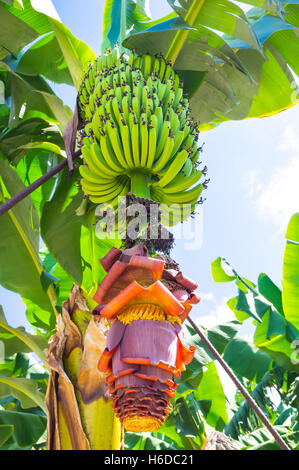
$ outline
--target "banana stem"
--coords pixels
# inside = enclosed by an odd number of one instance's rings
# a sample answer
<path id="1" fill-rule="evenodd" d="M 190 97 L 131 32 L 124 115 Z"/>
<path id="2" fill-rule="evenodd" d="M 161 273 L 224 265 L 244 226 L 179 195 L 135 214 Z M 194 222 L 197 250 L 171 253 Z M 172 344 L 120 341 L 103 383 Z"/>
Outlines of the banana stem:
<path id="1" fill-rule="evenodd" d="M 176 34 L 165 57 L 165 59 L 173 65 L 182 49 L 187 38 L 191 30 L 179 30 Z M 205 0 L 194 0 L 194 1 L 185 18 L 185 22 L 192 26 L 193 26 L 198 16 L 200 11 L 204 4 Z"/>
<path id="2" fill-rule="evenodd" d="M 4 215 L 7 211 L 12 209 L 15 205 L 21 201 L 42 185 L 44 184 L 51 178 L 57 174 L 65 168 L 68 164 L 67 158 L 46 173 L 15 195 L 10 199 L 0 205 L 0 216 Z M 73 155 L 73 160 L 77 159 L 81 154 L 80 150 Z"/>
<path id="3" fill-rule="evenodd" d="M 143 198 L 150 199 L 150 192 L 148 182 L 149 184 L 149 176 L 145 174 L 137 172 L 131 175 L 131 192 L 135 194 L 138 197 Z"/>

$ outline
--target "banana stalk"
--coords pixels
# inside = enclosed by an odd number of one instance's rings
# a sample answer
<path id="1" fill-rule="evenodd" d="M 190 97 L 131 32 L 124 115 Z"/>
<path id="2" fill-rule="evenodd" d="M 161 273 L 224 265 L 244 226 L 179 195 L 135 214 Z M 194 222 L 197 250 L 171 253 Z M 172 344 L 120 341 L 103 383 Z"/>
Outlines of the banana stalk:
<path id="1" fill-rule="evenodd" d="M 104 375 L 97 368 L 98 361 L 105 348 L 108 323 L 106 319 L 97 319 L 92 316 L 78 286 L 74 286 L 68 300 L 62 305 L 62 314 L 58 317 L 56 332 L 50 339 L 47 354 L 46 364 L 50 370 L 50 375 L 46 397 L 46 404 L 48 409 L 47 450 L 117 450 L 122 448 L 122 431 L 119 419 L 116 417 L 108 391 Z"/>

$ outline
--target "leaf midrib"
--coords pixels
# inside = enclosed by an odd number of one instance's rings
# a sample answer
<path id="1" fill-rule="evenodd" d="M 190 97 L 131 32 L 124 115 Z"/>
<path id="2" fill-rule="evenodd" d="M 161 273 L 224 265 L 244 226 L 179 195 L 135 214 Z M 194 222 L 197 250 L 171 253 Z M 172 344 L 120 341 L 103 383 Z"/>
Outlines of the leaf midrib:
<path id="1" fill-rule="evenodd" d="M 45 404 L 41 398 L 37 395 L 37 391 L 36 390 L 33 394 L 27 389 L 22 388 L 16 381 L 9 378 L 1 375 L 0 378 L 0 383 L 2 382 L 3 383 L 13 388 L 14 388 L 22 393 L 27 396 L 41 408 L 45 413 L 46 414 L 47 413 L 47 409 Z M 29 380 L 31 379 L 26 379 Z"/>
<path id="2" fill-rule="evenodd" d="M 36 343 L 32 340 L 24 333 L 16 329 L 11 327 L 5 323 L 4 323 L 0 321 L 0 328 L 2 328 L 14 335 L 30 348 L 33 352 L 35 352 L 40 359 L 44 362 L 45 360 L 45 355 L 44 353 Z"/>

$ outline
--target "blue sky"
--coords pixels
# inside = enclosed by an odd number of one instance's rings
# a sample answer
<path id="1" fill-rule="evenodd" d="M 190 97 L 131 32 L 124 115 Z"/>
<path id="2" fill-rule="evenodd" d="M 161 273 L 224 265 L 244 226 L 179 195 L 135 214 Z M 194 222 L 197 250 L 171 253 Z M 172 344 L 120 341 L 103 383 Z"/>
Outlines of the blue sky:
<path id="1" fill-rule="evenodd" d="M 289 110 L 269 118 L 226 123 L 212 130 L 200 134 L 201 142 L 205 142 L 202 160 L 208 167 L 208 176 L 211 180 L 209 187 L 205 194 L 206 199 L 201 216 L 203 239 L 200 249 L 186 251 L 186 240 L 178 240 L 172 254 L 182 267 L 186 275 L 198 281 L 199 290 L 202 294 L 202 302 L 195 307 L 192 316 L 207 326 L 231 319 L 233 315 L 225 304 L 228 299 L 237 294 L 233 284 L 215 284 L 211 278 L 210 264 L 217 256 L 224 256 L 240 274 L 255 282 L 260 272 L 266 272 L 277 284 L 281 286 L 284 234 L 289 218 L 299 208 L 298 185 L 299 155 L 299 140 L 297 133 L 299 110 L 297 106 Z M 100 52 L 102 34 L 101 27 L 104 1 L 94 0 L 78 1 L 53 0 L 53 2 L 61 19 L 77 37 L 89 44 L 96 53 Z M 0 288 L 1 303 L 10 323 L 16 326 L 24 323 L 25 313 L 24 305 L 18 295 Z M 166 15 L 170 10 L 166 0 L 150 0 L 153 19 Z M 75 93 L 67 86 L 53 88 L 70 107 L 74 107 Z M 244 331 L 244 336 L 249 335 L 250 330 L 248 324 Z"/>

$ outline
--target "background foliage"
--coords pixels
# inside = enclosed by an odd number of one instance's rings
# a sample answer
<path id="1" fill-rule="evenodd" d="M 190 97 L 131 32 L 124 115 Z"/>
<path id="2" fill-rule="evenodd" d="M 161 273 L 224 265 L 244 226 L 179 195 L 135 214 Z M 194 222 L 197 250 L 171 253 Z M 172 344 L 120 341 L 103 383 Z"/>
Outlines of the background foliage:
<path id="1" fill-rule="evenodd" d="M 297 93 L 294 77 L 298 72 L 297 52 L 298 48 L 299 2 L 266 2 L 258 0 L 244 2 L 254 7 L 246 13 L 234 2 L 206 1 L 190 25 L 187 20 L 193 2 L 187 0 L 176 2 L 168 0 L 174 12 L 158 21 L 151 21 L 145 0 L 127 0 L 125 22 L 118 13 L 122 2 L 115 0 L 105 2 L 102 50 L 125 38 L 124 47 L 141 52 L 162 53 L 171 58 L 176 53 L 175 67 L 184 82 L 196 119 L 200 120 L 200 129 L 208 129 L 227 120 L 270 115 L 293 105 Z M 0 312 L 0 339 L 4 345 L 5 358 L 0 364 L 0 449 L 38 449 L 45 447 L 46 411 L 44 402 L 48 373 L 43 365 L 45 348 L 55 325 L 55 318 L 75 281 L 89 297 L 103 276 L 98 261 L 115 242 L 96 238 L 92 229 L 95 222 L 93 214 L 79 217 L 75 214 L 82 197 L 76 183 L 78 175 L 67 178 L 65 172 L 52 179 L 0 218 L 0 285 L 21 295 L 26 306 L 26 316 L 32 328 L 30 334 L 23 327 L 15 328 L 9 326 L 9 312 Z M 95 56 L 90 47 L 75 37 L 65 25 L 33 7 L 30 0 L 0 0 L 0 201 L 4 202 L 65 158 L 62 134 L 73 112 L 53 91 L 52 82 L 71 85 L 78 89 L 83 69 Z M 235 282 L 238 294 L 227 303 L 237 319 L 205 331 L 208 337 L 252 395 L 291 448 L 298 448 L 298 365 L 293 344 L 298 338 L 298 267 L 299 219 L 296 213 L 288 226 L 283 269 L 283 287 L 282 292 L 264 272 L 259 277 L 256 285 L 241 276 L 221 257 L 211 264 L 213 279 L 217 282 Z M 126 434 L 125 446 L 132 449 L 200 449 L 210 428 L 222 431 L 238 441 L 241 449 L 274 449 L 278 446 L 238 393 L 233 404 L 227 402 L 215 362 L 192 328 L 186 327 L 186 342 L 196 346 L 196 356 L 182 376 L 173 406 L 173 412 L 159 432 L 147 435 Z M 254 321 L 255 332 L 252 343 L 237 336 L 241 323 Z M 187 32 L 187 39 L 178 51 L 179 39 Z"/>

